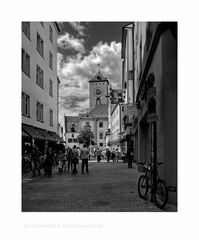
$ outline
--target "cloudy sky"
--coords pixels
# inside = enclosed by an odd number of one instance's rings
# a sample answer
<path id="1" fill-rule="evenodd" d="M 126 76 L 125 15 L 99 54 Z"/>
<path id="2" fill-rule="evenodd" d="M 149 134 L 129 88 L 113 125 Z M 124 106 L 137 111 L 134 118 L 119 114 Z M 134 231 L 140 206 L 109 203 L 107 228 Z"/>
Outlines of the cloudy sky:
<path id="1" fill-rule="evenodd" d="M 60 121 L 63 125 L 63 115 L 76 116 L 80 113 L 83 113 L 87 111 L 89 106 L 89 86 L 88 81 L 98 72 L 98 64 L 100 64 L 101 73 L 108 79 L 113 88 L 121 88 L 121 49 L 122 27 L 128 23 L 124 22 L 60 22 L 61 33 L 57 40 L 58 48 L 57 64 L 58 66 L 58 76 L 60 80 Z"/>

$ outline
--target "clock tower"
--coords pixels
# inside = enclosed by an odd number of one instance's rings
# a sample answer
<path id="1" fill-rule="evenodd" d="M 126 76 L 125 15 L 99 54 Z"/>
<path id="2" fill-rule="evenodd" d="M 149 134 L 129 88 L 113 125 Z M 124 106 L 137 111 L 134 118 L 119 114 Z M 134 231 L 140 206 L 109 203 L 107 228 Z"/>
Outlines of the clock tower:
<path id="1" fill-rule="evenodd" d="M 108 104 L 108 98 L 107 100 L 108 90 L 108 85 L 109 83 L 106 77 L 103 76 L 100 72 L 100 70 L 99 70 L 95 77 L 89 81 L 90 87 L 90 112 L 96 105 L 103 104 Z"/>

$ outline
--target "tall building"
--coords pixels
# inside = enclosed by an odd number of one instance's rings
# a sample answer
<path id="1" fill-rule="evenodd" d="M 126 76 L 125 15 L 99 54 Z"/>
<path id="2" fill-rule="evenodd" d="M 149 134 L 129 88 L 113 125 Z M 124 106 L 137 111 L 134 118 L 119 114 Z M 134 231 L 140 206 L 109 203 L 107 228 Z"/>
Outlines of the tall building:
<path id="1" fill-rule="evenodd" d="M 157 162 L 163 162 L 159 169 L 160 176 L 166 181 L 169 187 L 169 202 L 173 203 L 177 203 L 177 22 L 136 22 L 128 25 L 123 28 L 122 56 L 123 60 L 123 88 L 127 106 L 131 103 L 128 97 L 133 96 L 132 104 L 137 107 L 137 113 L 132 109 L 130 115 L 133 115 L 131 126 L 133 131 L 134 155 L 137 161 L 156 163 Z"/>
<path id="2" fill-rule="evenodd" d="M 106 146 L 105 137 L 105 132 L 107 131 L 108 127 L 108 97 L 107 99 L 108 93 L 108 87 L 109 83 L 107 79 L 99 72 L 89 81 L 90 87 L 89 95 L 90 103 L 90 107 L 89 111 L 83 114 L 79 114 L 79 116 L 77 117 L 70 117 L 66 116 L 65 118 L 66 134 L 66 139 L 70 138 L 71 139 L 71 135 L 72 133 L 68 127 L 68 122 L 70 121 L 72 122 L 77 121 L 78 123 L 78 134 L 84 127 L 85 126 L 90 126 L 91 130 L 94 134 L 94 139 L 93 139 L 96 145 L 101 148 Z M 74 144 L 68 142 L 68 141 L 72 141 L 70 140 L 66 140 L 66 146 L 78 145 L 73 143 Z"/>
<path id="3" fill-rule="evenodd" d="M 57 142 L 58 141 L 63 141 L 58 135 L 58 115 L 59 81 L 57 74 L 57 38 L 60 31 L 59 25 L 55 22 L 22 22 L 22 66 L 22 129 L 23 145 L 25 143 L 30 145 L 35 144 L 39 146 L 41 151 L 43 150 L 45 145 Z"/>
<path id="4" fill-rule="evenodd" d="M 89 93 L 90 99 L 90 111 L 98 105 L 100 104 L 104 104 L 107 105 L 108 103 L 108 97 L 107 99 L 108 91 L 108 87 L 109 83 L 106 77 L 105 77 L 99 72 L 89 81 L 90 87 L 90 95 Z"/>

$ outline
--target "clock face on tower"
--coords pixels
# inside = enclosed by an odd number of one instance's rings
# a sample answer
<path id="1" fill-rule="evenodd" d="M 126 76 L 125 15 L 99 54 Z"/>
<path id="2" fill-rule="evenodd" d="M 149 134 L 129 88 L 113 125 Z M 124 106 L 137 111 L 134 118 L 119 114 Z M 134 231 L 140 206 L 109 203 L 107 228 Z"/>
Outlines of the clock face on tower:
<path id="1" fill-rule="evenodd" d="M 94 94 L 96 97 L 100 97 L 103 93 L 103 90 L 99 87 L 98 87 L 93 90 Z"/>

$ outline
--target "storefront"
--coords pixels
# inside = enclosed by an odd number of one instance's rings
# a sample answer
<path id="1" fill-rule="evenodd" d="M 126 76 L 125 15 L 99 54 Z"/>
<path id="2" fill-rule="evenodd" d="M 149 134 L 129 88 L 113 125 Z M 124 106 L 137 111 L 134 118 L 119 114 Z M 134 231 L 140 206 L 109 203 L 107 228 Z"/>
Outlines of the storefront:
<path id="1" fill-rule="evenodd" d="M 61 146 L 59 145 L 63 145 L 64 141 L 64 140 L 59 137 L 56 133 L 47 131 L 46 130 L 31 126 L 30 125 L 22 124 L 22 154 L 26 148 L 27 149 L 30 151 L 31 151 L 33 145 L 36 145 L 39 149 L 42 154 L 44 154 L 44 151 L 47 146 L 52 148 L 57 151 L 58 150 L 59 150 Z"/>

